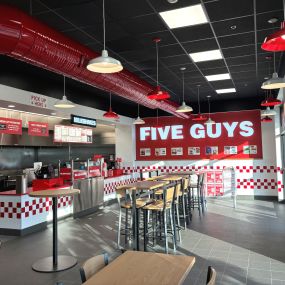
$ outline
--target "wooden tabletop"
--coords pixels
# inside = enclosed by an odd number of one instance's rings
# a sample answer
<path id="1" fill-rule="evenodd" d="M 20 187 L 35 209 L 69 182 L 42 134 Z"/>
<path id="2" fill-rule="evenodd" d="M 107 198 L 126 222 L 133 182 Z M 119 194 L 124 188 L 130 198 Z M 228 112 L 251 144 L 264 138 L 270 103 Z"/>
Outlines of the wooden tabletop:
<path id="1" fill-rule="evenodd" d="M 178 181 L 183 179 L 183 176 L 175 175 L 165 175 L 157 177 L 157 180 L 168 181 Z"/>
<path id="2" fill-rule="evenodd" d="M 31 192 L 30 191 L 29 196 L 34 197 L 55 197 L 68 196 L 72 196 L 80 193 L 80 190 L 78 189 L 59 189 L 55 190 L 43 190 Z"/>
<path id="3" fill-rule="evenodd" d="M 132 284 L 141 285 L 175 285 L 182 284 L 195 262 L 195 257 L 191 256 L 173 255 L 169 255 L 165 254 L 135 251 L 127 251 L 97 273 L 84 283 L 82 285 L 134 285 Z"/>
<path id="4" fill-rule="evenodd" d="M 140 181 L 136 182 L 124 185 L 125 189 L 132 190 L 146 190 L 144 189 L 152 190 L 161 187 L 165 185 L 165 182 L 161 181 Z"/>
<path id="5" fill-rule="evenodd" d="M 197 173 L 194 171 L 177 171 L 175 172 L 170 172 L 166 174 L 168 175 L 192 175 Z"/>

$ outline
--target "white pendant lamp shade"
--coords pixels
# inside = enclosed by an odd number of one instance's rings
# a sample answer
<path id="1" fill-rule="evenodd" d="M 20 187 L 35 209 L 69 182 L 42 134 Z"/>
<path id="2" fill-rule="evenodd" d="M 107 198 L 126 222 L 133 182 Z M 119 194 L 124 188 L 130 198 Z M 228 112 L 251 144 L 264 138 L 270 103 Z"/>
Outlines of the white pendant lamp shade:
<path id="1" fill-rule="evenodd" d="M 64 94 L 62 98 L 62 99 L 56 101 L 56 104 L 55 102 L 54 107 L 59 108 L 66 109 L 73 108 L 75 107 L 74 103 L 73 103 L 67 99 L 67 98 Z"/>
<path id="2" fill-rule="evenodd" d="M 278 77 L 278 74 L 275 72 L 274 72 L 271 78 L 264 82 L 261 87 L 263 89 L 275 89 L 284 88 L 285 86 L 285 79 L 283 78 Z"/>
<path id="3" fill-rule="evenodd" d="M 87 68 L 90 71 L 100 73 L 115 73 L 120 71 L 123 70 L 123 66 L 122 66 L 120 61 L 108 56 L 108 52 L 107 50 L 103 50 L 102 53 L 102 55 L 89 61 Z"/>
<path id="4" fill-rule="evenodd" d="M 215 123 L 215 121 L 214 121 L 210 118 L 203 124 L 210 125 L 214 125 Z"/>
<path id="5" fill-rule="evenodd" d="M 132 123 L 136 125 L 140 125 L 145 124 L 145 121 L 142 119 L 140 117 L 139 104 L 138 105 L 138 115 L 134 122 Z"/>
<path id="6" fill-rule="evenodd" d="M 138 125 L 139 125 L 145 124 L 145 121 L 138 116 L 134 122 L 133 123 L 133 124 Z"/>
<path id="7" fill-rule="evenodd" d="M 63 109 L 67 109 L 74 108 L 75 106 L 75 104 L 67 99 L 66 95 L 65 94 L 65 77 L 64 75 L 63 80 L 64 85 L 63 88 L 64 90 L 62 99 L 56 101 L 56 104 L 55 102 L 54 107 Z"/>
<path id="8" fill-rule="evenodd" d="M 183 101 L 181 105 L 182 106 L 179 106 L 176 110 L 176 112 L 181 113 L 192 112 L 193 110 L 193 108 L 187 105 L 186 106 L 185 99 L 185 95 L 184 78 L 184 72 L 186 68 L 184 67 L 181 68 L 182 76 L 182 89 Z"/>
<path id="9" fill-rule="evenodd" d="M 180 105 L 176 110 L 176 112 L 181 113 L 188 112 L 192 112 L 193 110 L 193 108 L 187 105 L 186 104 L 183 100 L 181 107 Z"/>
<path id="10" fill-rule="evenodd" d="M 105 0 L 103 0 L 103 40 L 104 48 L 103 48 L 101 56 L 91 59 L 88 64 L 86 68 L 90 71 L 92 72 L 108 74 L 113 73 L 119 72 L 124 69 L 120 61 L 108 56 L 108 52 L 105 47 L 106 39 L 105 15 Z"/>
<path id="11" fill-rule="evenodd" d="M 275 116 L 276 115 L 276 111 L 272 109 L 269 108 L 271 107 L 267 107 L 266 109 L 261 112 L 261 117 L 271 116 Z"/>

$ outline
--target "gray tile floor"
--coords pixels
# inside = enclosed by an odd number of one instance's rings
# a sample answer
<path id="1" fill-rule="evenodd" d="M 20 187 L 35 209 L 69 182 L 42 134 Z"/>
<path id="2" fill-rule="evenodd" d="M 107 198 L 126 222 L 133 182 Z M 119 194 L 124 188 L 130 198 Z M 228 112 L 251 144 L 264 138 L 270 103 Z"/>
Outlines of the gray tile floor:
<path id="1" fill-rule="evenodd" d="M 217 271 L 218 275 L 217 284 L 270 284 L 274 285 L 285 284 L 285 249 L 284 244 L 285 238 L 285 205 L 271 202 L 259 201 L 238 201 L 238 208 L 233 210 L 231 201 L 212 199 L 208 202 L 207 212 L 200 218 L 196 209 L 190 227 L 182 233 L 182 242 L 179 246 L 177 254 L 196 255 L 196 262 L 184 284 L 205 284 L 207 266 L 212 265 Z M 52 229 L 50 225 L 47 230 L 20 238 L 0 236 L 2 243 L 0 250 L 0 284 L 14 285 L 51 285 L 61 282 L 65 285 L 81 284 L 78 269 L 79 265 L 69 270 L 54 274 L 35 273 L 31 268 L 31 264 L 40 258 L 51 255 L 52 235 Z M 105 251 L 110 254 L 111 260 L 117 257 L 121 253 L 116 248 L 116 230 L 118 215 L 118 208 L 114 205 L 101 210 L 95 214 L 84 218 L 74 220 L 70 218 L 59 222 L 59 250 L 61 254 L 70 254 L 76 256 L 80 264 L 87 258 Z"/>

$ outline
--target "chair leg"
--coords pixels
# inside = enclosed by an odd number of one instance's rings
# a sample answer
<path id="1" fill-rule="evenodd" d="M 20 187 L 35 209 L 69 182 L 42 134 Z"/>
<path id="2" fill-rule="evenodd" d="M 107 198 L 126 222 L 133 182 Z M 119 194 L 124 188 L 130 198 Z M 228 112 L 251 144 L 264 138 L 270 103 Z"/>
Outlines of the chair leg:
<path id="1" fill-rule="evenodd" d="M 163 214 L 164 231 L 165 239 L 165 253 L 168 254 L 168 241 L 167 226 L 167 218 L 166 211 L 164 211 Z"/>
<path id="2" fill-rule="evenodd" d="M 120 243 L 121 229 L 121 224 L 122 220 L 121 222 L 122 216 L 122 211 L 120 207 L 119 212 L 119 219 L 118 230 L 117 241 L 117 245 L 119 249 L 120 247 Z"/>
<path id="3" fill-rule="evenodd" d="M 126 209 L 125 216 L 125 245 L 126 243 L 127 245 L 129 232 L 128 227 L 128 209 Z"/>
<path id="4" fill-rule="evenodd" d="M 144 220 L 144 251 L 147 251 L 148 235 L 148 212 L 149 211 L 145 210 L 143 212 L 144 216 L 143 214 Z"/>
<path id="5" fill-rule="evenodd" d="M 175 253 L 176 251 L 176 238 L 175 219 L 173 213 L 172 215 L 172 211 L 171 209 L 169 210 L 170 222 L 172 235 L 173 241 L 173 249 Z M 180 234 L 180 229 L 179 232 Z"/>
<path id="6" fill-rule="evenodd" d="M 184 195 L 181 197 L 182 201 L 182 205 L 183 217 L 184 225 L 184 229 L 186 229 L 186 210 L 185 199 Z"/>
<path id="7" fill-rule="evenodd" d="M 177 202 L 176 207 L 176 212 L 177 220 L 178 232 L 178 236 L 179 242 L 182 242 L 181 233 L 180 220 L 179 209 L 179 205 Z M 174 220 L 175 218 L 175 214 L 173 218 Z M 184 217 L 184 221 L 185 221 L 185 217 L 183 216 Z"/>

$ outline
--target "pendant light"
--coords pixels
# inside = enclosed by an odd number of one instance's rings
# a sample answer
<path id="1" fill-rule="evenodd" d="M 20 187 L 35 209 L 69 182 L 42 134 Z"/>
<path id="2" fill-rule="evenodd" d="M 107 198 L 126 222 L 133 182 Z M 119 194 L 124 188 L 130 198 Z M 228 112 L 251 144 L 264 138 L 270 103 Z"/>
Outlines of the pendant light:
<path id="1" fill-rule="evenodd" d="M 272 118 L 271 118 L 268 116 L 267 116 L 263 118 L 262 117 L 261 122 L 268 123 L 273 121 Z"/>
<path id="2" fill-rule="evenodd" d="M 200 85 L 197 85 L 198 102 L 198 111 L 199 111 L 197 115 L 191 120 L 195 121 L 206 121 L 207 119 L 207 117 L 201 114 L 200 111 Z"/>
<path id="3" fill-rule="evenodd" d="M 267 92 L 265 100 L 261 102 L 261 106 L 264 107 L 272 107 L 282 104 L 282 103 L 279 99 L 275 99 L 272 94 L 270 89 L 270 91 L 269 96 Z"/>
<path id="4" fill-rule="evenodd" d="M 110 94 L 110 104 L 108 112 L 104 113 L 103 116 L 104 118 L 111 119 L 119 119 L 119 118 L 118 114 L 112 111 L 111 102 L 111 91 Z"/>
<path id="5" fill-rule="evenodd" d="M 285 81 L 284 77 L 282 78 L 279 77 L 277 71 L 276 72 L 276 68 L 275 51 L 273 54 L 274 67 L 274 71 L 272 77 L 267 80 L 264 82 L 263 83 L 261 87 L 263 89 L 275 89 L 284 88 L 285 86 Z"/>
<path id="6" fill-rule="evenodd" d="M 65 76 L 63 76 L 63 80 L 64 84 L 63 89 L 64 93 L 62 99 L 56 101 L 56 104 L 55 102 L 54 107 L 63 109 L 67 109 L 74 108 L 75 106 L 75 104 L 67 99 L 65 92 Z"/>
<path id="7" fill-rule="evenodd" d="M 275 116 L 276 115 L 276 111 L 272 109 L 269 108 L 271 107 L 267 107 L 266 109 L 261 112 L 261 117 L 271 116 Z"/>
<path id="8" fill-rule="evenodd" d="M 186 68 L 185 67 L 181 67 L 180 69 L 182 73 L 182 94 L 183 98 L 182 105 L 177 108 L 176 111 L 176 112 L 181 113 L 191 112 L 193 111 L 192 107 L 191 107 L 187 105 L 186 106 L 185 99 L 185 91 L 184 76 L 184 72 Z"/>
<path id="9" fill-rule="evenodd" d="M 204 124 L 208 125 L 212 125 L 215 124 L 215 120 L 214 122 L 210 117 L 210 100 L 211 96 L 207 96 L 208 104 L 209 113 L 208 114 L 208 119 Z"/>
<path id="10" fill-rule="evenodd" d="M 281 26 L 280 30 L 266 37 L 261 47 L 263 50 L 276 52 L 279 51 L 284 51 L 285 49 L 285 24 L 284 20 L 281 24 Z M 283 0 L 284 19 L 285 21 L 285 0 Z M 269 20 L 269 23 L 274 23 L 278 20 L 276 19 L 273 19 Z"/>
<path id="11" fill-rule="evenodd" d="M 139 113 L 139 103 L 138 106 L 138 116 L 133 123 L 133 124 L 138 125 L 145 124 L 145 121 L 144 120 L 140 118 Z"/>
<path id="12" fill-rule="evenodd" d="M 161 90 L 160 86 L 159 85 L 158 76 L 159 72 L 158 59 L 159 59 L 158 54 L 158 44 L 161 40 L 160 38 L 156 38 L 152 41 L 154 41 L 156 45 L 156 61 L 157 67 L 156 65 L 157 71 L 157 85 L 147 96 L 149 99 L 154 100 L 160 101 L 165 100 L 170 98 L 170 96 L 168 92 Z"/>
<path id="13" fill-rule="evenodd" d="M 123 70 L 123 66 L 122 66 L 120 61 L 108 56 L 108 52 L 106 49 L 106 39 L 105 35 L 106 31 L 105 22 L 105 0 L 103 0 L 103 43 L 104 47 L 102 51 L 102 55 L 98 57 L 94 58 L 90 60 L 87 66 L 87 69 L 92 72 L 103 73 L 115 73 L 120 71 Z"/>

